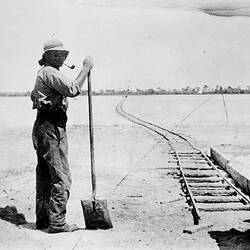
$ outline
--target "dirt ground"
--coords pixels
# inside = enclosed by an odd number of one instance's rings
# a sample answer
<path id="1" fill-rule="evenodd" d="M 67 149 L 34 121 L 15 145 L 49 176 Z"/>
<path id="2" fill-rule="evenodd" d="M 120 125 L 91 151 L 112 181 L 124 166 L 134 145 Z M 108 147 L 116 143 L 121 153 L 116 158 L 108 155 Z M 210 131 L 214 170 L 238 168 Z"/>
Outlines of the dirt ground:
<path id="1" fill-rule="evenodd" d="M 43 231 L 36 230 L 34 225 L 35 219 L 35 160 L 22 166 L 19 171 L 7 170 L 1 173 L 0 192 L 0 203 L 2 208 L 8 205 L 16 207 L 18 212 L 24 214 L 28 223 L 18 226 L 0 219 L 0 249 L 248 249 L 250 245 L 250 219 L 249 212 L 202 213 L 202 218 L 199 226 L 194 226 L 192 216 L 181 189 L 175 166 L 168 163 L 168 146 L 160 140 L 158 136 L 138 126 L 132 125 L 123 125 L 101 126 L 95 127 L 95 150 L 97 174 L 97 190 L 98 198 L 108 200 L 108 208 L 114 227 L 110 230 L 101 230 L 93 231 L 85 230 L 83 215 L 80 200 L 87 200 L 91 194 L 88 134 L 88 126 L 73 126 L 68 128 L 69 146 L 69 159 L 72 171 L 73 182 L 70 200 L 68 204 L 67 218 L 68 222 L 77 224 L 83 229 L 73 233 L 63 233 L 51 235 Z M 27 132 L 20 140 L 26 141 L 29 133 Z M 32 152 L 32 148 L 26 148 L 25 150 Z"/>

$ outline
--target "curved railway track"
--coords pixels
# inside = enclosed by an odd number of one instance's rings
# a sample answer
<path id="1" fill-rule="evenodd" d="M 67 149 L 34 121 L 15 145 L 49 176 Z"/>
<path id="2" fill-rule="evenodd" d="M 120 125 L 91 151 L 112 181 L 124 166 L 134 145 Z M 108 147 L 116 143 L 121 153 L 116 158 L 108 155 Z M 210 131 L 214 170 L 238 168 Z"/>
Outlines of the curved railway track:
<path id="1" fill-rule="evenodd" d="M 250 199 L 231 183 L 231 181 L 222 174 L 204 152 L 196 147 L 184 137 L 174 132 L 136 117 L 135 116 L 124 111 L 123 106 L 125 99 L 123 99 L 116 105 L 116 112 L 126 119 L 158 134 L 164 140 L 168 143 L 169 147 L 170 162 L 176 164 L 176 165 L 180 172 L 180 179 L 181 185 L 191 209 L 195 225 L 199 224 L 199 220 L 201 219 L 200 212 L 203 211 L 208 212 L 238 210 L 250 210 Z"/>

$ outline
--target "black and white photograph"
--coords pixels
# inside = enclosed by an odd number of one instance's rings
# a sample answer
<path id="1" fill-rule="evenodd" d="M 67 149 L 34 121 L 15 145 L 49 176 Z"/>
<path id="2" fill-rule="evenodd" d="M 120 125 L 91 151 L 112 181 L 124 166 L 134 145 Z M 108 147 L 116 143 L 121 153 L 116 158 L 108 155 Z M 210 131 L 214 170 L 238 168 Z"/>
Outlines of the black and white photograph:
<path id="1" fill-rule="evenodd" d="M 250 0 L 9 0 L 0 2 L 0 245 L 0 250 L 134 250 L 250 250 Z"/>

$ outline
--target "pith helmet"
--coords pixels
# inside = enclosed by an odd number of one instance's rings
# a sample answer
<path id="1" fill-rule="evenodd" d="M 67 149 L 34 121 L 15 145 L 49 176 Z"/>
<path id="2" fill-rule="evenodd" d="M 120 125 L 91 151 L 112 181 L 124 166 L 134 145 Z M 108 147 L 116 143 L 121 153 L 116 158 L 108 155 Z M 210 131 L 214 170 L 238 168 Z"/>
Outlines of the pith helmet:
<path id="1" fill-rule="evenodd" d="M 45 64 L 45 53 L 48 51 L 62 51 L 66 57 L 68 56 L 69 52 L 69 51 L 64 48 L 63 43 L 59 40 L 60 39 L 55 38 L 48 40 L 44 45 L 43 50 L 44 48 L 44 52 L 41 59 L 38 62 L 40 66 L 44 66 Z"/>
<path id="2" fill-rule="evenodd" d="M 48 51 L 53 50 L 63 51 L 67 52 L 68 55 L 69 51 L 64 48 L 63 44 L 59 39 L 55 38 L 52 39 L 48 40 L 44 45 L 44 53 Z"/>

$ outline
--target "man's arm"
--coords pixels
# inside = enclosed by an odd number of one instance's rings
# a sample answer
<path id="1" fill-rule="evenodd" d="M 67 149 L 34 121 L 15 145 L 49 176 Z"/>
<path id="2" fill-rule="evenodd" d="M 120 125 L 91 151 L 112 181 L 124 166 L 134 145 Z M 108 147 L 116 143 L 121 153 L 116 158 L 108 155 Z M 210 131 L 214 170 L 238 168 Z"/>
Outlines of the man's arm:
<path id="1" fill-rule="evenodd" d="M 81 89 L 88 74 L 88 73 L 93 66 L 94 65 L 93 63 L 93 59 L 90 57 L 86 57 L 83 62 L 83 66 L 82 69 L 77 77 L 74 81 L 74 84 L 78 86 L 79 86 L 80 90 Z"/>
<path id="2" fill-rule="evenodd" d="M 68 78 L 64 76 L 61 72 L 50 68 L 50 72 L 46 72 L 46 74 L 44 78 L 45 81 L 48 86 L 54 89 L 58 92 L 63 96 L 68 97 L 74 97 L 80 94 L 81 93 L 81 89 L 88 74 L 88 73 L 93 66 L 93 61 L 91 57 L 86 57 L 83 62 L 83 66 L 80 72 L 74 81 L 69 80 Z"/>

